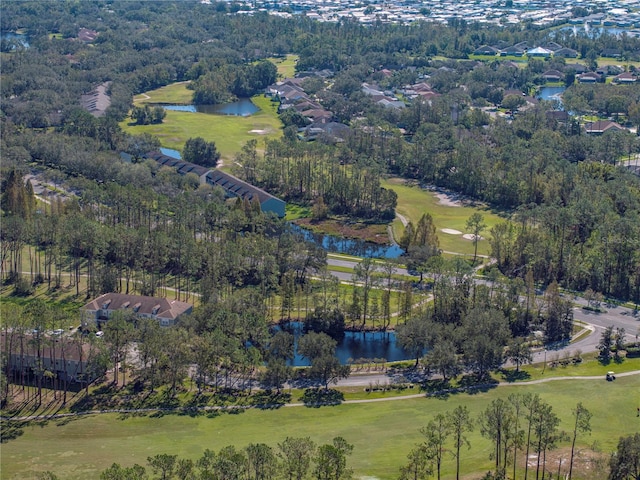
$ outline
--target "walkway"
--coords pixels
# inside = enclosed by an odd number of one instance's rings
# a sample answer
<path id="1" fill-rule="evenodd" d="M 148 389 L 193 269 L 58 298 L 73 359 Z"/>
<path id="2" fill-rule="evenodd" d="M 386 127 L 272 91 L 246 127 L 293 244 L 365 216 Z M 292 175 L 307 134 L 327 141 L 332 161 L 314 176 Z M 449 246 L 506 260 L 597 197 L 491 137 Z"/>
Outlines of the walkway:
<path id="1" fill-rule="evenodd" d="M 17 421 L 48 420 L 98 414 L 115 413 L 124 414 L 160 412 L 195 411 L 209 411 L 230 410 L 259 408 L 264 409 L 270 409 L 282 407 L 290 408 L 308 406 L 303 403 L 288 403 L 284 404 L 264 405 L 234 406 L 208 406 L 192 408 L 173 408 L 169 409 L 157 408 L 129 409 L 109 409 L 72 413 L 48 415 L 36 415 L 20 417 L 0 417 L 0 421 Z M 453 389 L 434 392 L 382 398 L 349 400 L 340 402 L 340 405 L 373 403 L 423 398 L 434 396 L 441 394 L 492 387 L 517 386 L 524 386 L 545 383 L 554 381 L 577 380 L 589 380 L 605 381 L 602 375 L 596 376 L 574 376 L 552 377 L 522 382 L 501 382 L 494 384 L 482 384 L 462 389 Z M 626 377 L 640 374 L 640 370 L 616 374 L 616 377 Z"/>

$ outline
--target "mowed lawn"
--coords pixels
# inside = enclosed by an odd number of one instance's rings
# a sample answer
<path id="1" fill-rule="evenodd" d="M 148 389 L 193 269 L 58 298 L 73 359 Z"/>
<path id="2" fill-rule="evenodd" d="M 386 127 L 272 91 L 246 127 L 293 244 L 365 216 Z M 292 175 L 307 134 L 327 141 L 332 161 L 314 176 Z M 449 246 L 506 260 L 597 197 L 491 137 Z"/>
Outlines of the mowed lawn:
<path id="1" fill-rule="evenodd" d="M 153 90 L 134 96 L 133 103 L 136 105 L 143 105 L 147 103 L 182 104 L 186 105 L 192 103 L 193 91 L 187 88 L 188 81 L 178 82 Z"/>
<path id="2" fill-rule="evenodd" d="M 134 125 L 130 119 L 121 122 L 121 127 L 128 133 L 136 135 L 149 133 L 159 138 L 161 146 L 181 151 L 187 139 L 198 137 L 214 142 L 225 163 L 230 163 L 248 140 L 257 139 L 259 149 L 263 149 L 263 138 L 279 138 L 282 134 L 282 125 L 277 114 L 277 103 L 259 94 L 251 99 L 261 110 L 253 115 L 244 117 L 228 115 L 215 115 L 192 112 L 168 111 L 162 124 L 154 125 Z M 192 92 L 186 88 L 186 83 L 179 83 L 146 93 L 136 97 L 136 104 L 153 103 L 165 103 L 190 104 Z"/>
<path id="3" fill-rule="evenodd" d="M 450 229 L 459 231 L 463 233 L 470 233 L 466 228 L 466 223 L 470 216 L 477 212 L 481 214 L 487 227 L 481 234 L 482 239 L 478 243 L 478 254 L 486 255 L 490 254 L 490 246 L 488 241 L 490 228 L 496 224 L 507 219 L 492 211 L 487 206 L 480 204 L 475 205 L 465 204 L 461 206 L 450 206 L 441 204 L 435 192 L 420 188 L 418 185 L 409 185 L 403 179 L 392 178 L 381 183 L 383 187 L 393 189 L 398 195 L 396 212 L 405 217 L 415 225 L 423 214 L 428 213 L 432 215 L 442 250 L 473 255 L 474 251 L 473 240 L 463 239 L 462 235 L 445 233 L 441 229 Z M 400 238 L 405 228 L 397 218 L 393 224 L 395 238 Z"/>
<path id="4" fill-rule="evenodd" d="M 535 392 L 552 405 L 554 411 L 562 420 L 561 429 L 571 432 L 572 410 L 579 400 L 593 413 L 591 435 L 580 437 L 578 443 L 581 449 L 596 444 L 601 452 L 608 454 L 614 449 L 620 436 L 636 433 L 640 428 L 640 418 L 636 418 L 636 409 L 640 400 L 640 376 L 635 375 L 607 383 L 604 379 L 559 381 L 536 385 L 500 387 L 485 393 L 453 395 L 445 399 L 423 398 L 318 408 L 295 407 L 264 411 L 252 410 L 237 414 L 222 414 L 215 417 L 178 415 L 124 418 L 114 414 L 97 415 L 51 422 L 47 425 L 27 427 L 23 435 L 2 445 L 1 455 L 2 479 L 34 479 L 36 472 L 51 470 L 64 479 L 98 479 L 100 471 L 117 462 L 123 465 L 145 464 L 148 456 L 164 453 L 197 459 L 207 447 L 215 451 L 231 443 L 240 449 L 250 443 L 264 442 L 274 447 L 288 436 L 310 436 L 316 443 L 326 443 L 336 436 L 342 436 L 356 448 L 348 463 L 354 470 L 355 478 L 370 477 L 384 479 L 396 479 L 399 467 L 405 462 L 407 453 L 421 439 L 418 430 L 437 414 L 451 411 L 458 405 L 467 405 L 475 419 L 494 399 L 514 393 Z M 468 436 L 473 448 L 462 452 L 462 474 L 487 472 L 493 463 L 489 458 L 492 443 L 481 437 L 477 428 Z M 455 462 L 447 454 L 443 467 L 444 478 L 452 478 Z M 563 443 L 562 451 L 566 458 L 568 443 Z M 574 474 L 575 479 L 586 477 Z"/>
<path id="5" fill-rule="evenodd" d="M 288 78 L 294 77 L 296 64 L 298 59 L 298 55 L 288 54 L 283 57 L 271 57 L 267 59 L 277 66 L 278 77 L 283 79 Z"/>

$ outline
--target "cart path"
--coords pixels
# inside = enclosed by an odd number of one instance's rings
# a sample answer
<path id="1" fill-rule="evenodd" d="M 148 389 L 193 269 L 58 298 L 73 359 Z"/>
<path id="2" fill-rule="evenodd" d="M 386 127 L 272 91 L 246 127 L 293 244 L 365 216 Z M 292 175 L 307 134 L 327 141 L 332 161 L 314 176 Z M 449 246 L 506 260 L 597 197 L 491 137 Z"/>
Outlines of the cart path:
<path id="1" fill-rule="evenodd" d="M 599 380 L 606 381 L 602 375 L 595 376 L 572 376 L 552 377 L 522 382 L 501 382 L 493 384 L 482 384 L 459 389 L 452 389 L 435 392 L 381 398 L 349 400 L 343 401 L 336 405 L 362 404 L 423 398 L 449 393 L 460 392 L 485 388 L 509 386 L 527 386 L 555 381 L 574 380 Z M 38 415 L 19 417 L 0 417 L 1 421 L 53 420 L 63 418 L 101 414 L 113 413 L 126 414 L 164 412 L 170 413 L 178 411 L 194 411 L 194 409 L 176 408 L 171 409 L 153 408 L 144 408 L 142 409 L 109 409 L 70 413 L 47 415 Z M 195 411 L 211 411 L 261 408 L 266 409 L 289 407 L 320 406 L 322 405 L 300 403 L 292 403 L 269 405 L 218 406 L 211 406 L 197 407 Z M 616 378 L 638 375 L 640 370 L 633 371 L 616 374 Z"/>

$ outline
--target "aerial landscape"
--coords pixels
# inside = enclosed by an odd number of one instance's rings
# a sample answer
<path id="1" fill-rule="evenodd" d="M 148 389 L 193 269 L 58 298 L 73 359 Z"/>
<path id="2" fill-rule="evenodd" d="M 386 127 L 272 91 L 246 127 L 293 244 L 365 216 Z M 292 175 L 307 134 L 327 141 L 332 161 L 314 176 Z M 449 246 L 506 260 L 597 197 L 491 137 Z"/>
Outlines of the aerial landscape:
<path id="1" fill-rule="evenodd" d="M 640 476 L 640 0 L 495 1 L 205 0 L 19 0 L 0 3 L 0 479 L 201 480 L 448 480 L 632 480 Z"/>

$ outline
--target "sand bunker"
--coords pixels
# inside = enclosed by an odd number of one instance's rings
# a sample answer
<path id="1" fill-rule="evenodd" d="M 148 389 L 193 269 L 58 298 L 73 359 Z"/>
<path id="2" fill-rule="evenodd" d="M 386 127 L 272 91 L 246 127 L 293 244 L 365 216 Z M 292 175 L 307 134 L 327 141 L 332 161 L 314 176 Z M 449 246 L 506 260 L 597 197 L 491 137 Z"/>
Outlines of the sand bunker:
<path id="1" fill-rule="evenodd" d="M 440 230 L 444 233 L 455 235 L 459 235 L 463 233 L 462 232 L 454 229 L 444 228 Z"/>
<path id="2" fill-rule="evenodd" d="M 475 235 L 473 234 L 464 234 L 463 237 L 464 239 L 471 240 L 475 240 Z M 485 239 L 481 236 L 478 236 L 479 241 Z"/>
<path id="3" fill-rule="evenodd" d="M 463 204 L 458 200 L 456 196 L 444 193 L 433 193 L 438 198 L 439 204 L 452 207 L 459 207 Z"/>
<path id="4" fill-rule="evenodd" d="M 249 133 L 253 133 L 263 135 L 267 133 L 267 130 L 256 129 L 254 130 L 250 130 Z"/>

